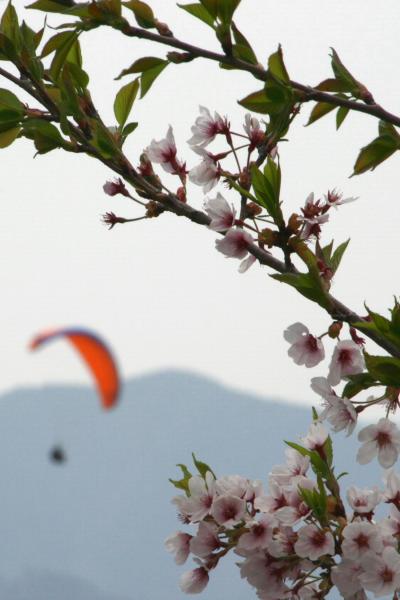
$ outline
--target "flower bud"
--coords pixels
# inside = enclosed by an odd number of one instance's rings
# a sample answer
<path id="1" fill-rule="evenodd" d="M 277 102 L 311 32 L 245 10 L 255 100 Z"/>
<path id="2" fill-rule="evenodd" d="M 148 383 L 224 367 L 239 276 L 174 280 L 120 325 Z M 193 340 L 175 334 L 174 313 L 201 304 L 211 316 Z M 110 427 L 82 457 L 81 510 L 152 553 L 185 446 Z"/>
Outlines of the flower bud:
<path id="1" fill-rule="evenodd" d="M 335 339 L 339 337 L 343 324 L 342 322 L 336 321 L 330 325 L 330 326 L 328 330 L 328 334 L 330 338 Z"/>
<path id="2" fill-rule="evenodd" d="M 278 239 L 278 233 L 268 228 L 264 228 L 259 234 L 259 238 L 258 238 L 260 243 L 265 244 L 270 248 L 274 246 Z"/>
<path id="3" fill-rule="evenodd" d="M 293 234 L 297 234 L 302 224 L 299 218 L 299 214 L 293 213 L 290 217 L 288 223 L 288 227 L 289 231 Z"/>
<path id="4" fill-rule="evenodd" d="M 191 54 L 187 52 L 180 52 L 172 51 L 167 53 L 167 57 L 169 61 L 175 64 L 187 63 L 188 62 L 192 61 L 195 57 Z"/>

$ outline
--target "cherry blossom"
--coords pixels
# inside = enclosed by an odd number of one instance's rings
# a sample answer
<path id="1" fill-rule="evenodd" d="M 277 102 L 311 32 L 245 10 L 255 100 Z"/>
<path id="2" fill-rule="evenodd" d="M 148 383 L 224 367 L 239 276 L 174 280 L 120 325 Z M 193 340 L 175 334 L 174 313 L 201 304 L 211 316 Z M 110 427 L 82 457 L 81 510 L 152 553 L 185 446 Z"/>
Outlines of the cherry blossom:
<path id="1" fill-rule="evenodd" d="M 329 220 L 329 215 L 320 204 L 320 200 L 314 201 L 314 193 L 310 193 L 305 202 L 305 207 L 301 209 L 303 213 L 303 217 L 299 217 L 299 220 L 303 225 L 300 235 L 301 239 L 307 240 L 311 237 L 319 238 L 321 231 L 321 225 L 325 223 Z"/>
<path id="2" fill-rule="evenodd" d="M 383 545 L 379 530 L 376 525 L 363 521 L 365 522 L 355 522 L 351 523 L 344 528 L 342 534 L 343 536 L 342 549 L 344 557 L 353 560 L 360 560 L 367 552 L 372 551 L 379 554 L 383 549 Z"/>
<path id="3" fill-rule="evenodd" d="M 322 449 L 328 437 L 328 433 L 324 426 L 320 422 L 316 421 L 310 425 L 309 430 L 306 436 L 302 440 L 303 444 L 310 450 L 318 450 Z"/>
<path id="4" fill-rule="evenodd" d="M 237 524 L 244 519 L 246 510 L 246 502 L 236 496 L 227 495 L 223 495 L 216 498 L 213 502 L 210 513 L 217 523 L 226 527 L 231 527 Z"/>
<path id="5" fill-rule="evenodd" d="M 208 193 L 219 181 L 221 174 L 221 170 L 217 162 L 205 149 L 201 148 L 193 147 L 193 150 L 202 157 L 201 163 L 189 171 L 189 180 L 196 185 L 202 186 L 203 192 Z"/>
<path id="6" fill-rule="evenodd" d="M 145 153 L 151 162 L 160 164 L 165 171 L 172 174 L 176 174 L 184 171 L 184 165 L 178 162 L 176 156 L 177 150 L 172 128 L 173 127 L 169 126 L 166 137 L 158 141 L 153 139 L 150 144 L 145 150 Z"/>
<path id="7" fill-rule="evenodd" d="M 330 531 L 325 531 L 314 525 L 307 525 L 298 530 L 298 539 L 294 546 L 296 554 L 301 557 L 308 558 L 311 560 L 316 560 L 322 556 L 327 554 L 332 555 L 335 553 L 335 548 L 334 539 Z"/>
<path id="8" fill-rule="evenodd" d="M 205 211 L 211 219 L 209 226 L 209 228 L 215 231 L 222 232 L 226 231 L 234 225 L 236 216 L 236 211 L 232 204 L 231 207 L 223 196 L 218 192 L 216 197 L 207 199 L 204 205 Z"/>
<path id="9" fill-rule="evenodd" d="M 359 441 L 364 442 L 357 452 L 357 459 L 360 464 L 365 464 L 371 461 L 377 455 L 379 462 L 383 468 L 390 468 L 397 460 L 400 449 L 400 432 L 395 423 L 385 418 L 381 418 L 376 425 L 370 425 L 364 428 L 359 432 L 358 437 Z"/>
<path id="10" fill-rule="evenodd" d="M 287 459 L 286 464 L 272 467 L 271 477 L 281 486 L 290 484 L 294 476 L 305 475 L 309 467 L 310 461 L 309 456 L 303 456 L 296 450 L 290 447 L 285 450 L 285 452 Z"/>
<path id="11" fill-rule="evenodd" d="M 304 324 L 297 322 L 288 327 L 284 332 L 284 339 L 291 344 L 287 354 L 299 365 L 304 365 L 309 368 L 313 367 L 323 360 L 325 355 L 322 341 L 310 334 L 308 329 Z"/>
<path id="12" fill-rule="evenodd" d="M 348 559 L 344 559 L 338 566 L 333 567 L 331 574 L 332 581 L 339 590 L 341 594 L 344 598 L 352 598 L 358 592 L 362 591 L 362 586 L 359 578 L 363 571 L 361 564 L 357 562 Z"/>
<path id="13" fill-rule="evenodd" d="M 242 259 L 246 257 L 248 253 L 248 245 L 253 242 L 251 235 L 242 229 L 238 228 L 231 228 L 222 239 L 216 241 L 216 246 L 217 250 L 223 253 L 227 257 Z"/>
<path id="14" fill-rule="evenodd" d="M 272 538 L 273 530 L 277 523 L 276 519 L 270 515 L 266 514 L 261 517 L 259 521 L 255 521 L 248 523 L 249 531 L 241 536 L 237 548 L 240 550 L 244 550 L 249 551 L 262 549 L 267 547 Z"/>
<path id="15" fill-rule="evenodd" d="M 385 483 L 385 490 L 383 496 L 385 502 L 390 502 L 400 506 L 400 477 L 394 470 L 390 470 L 386 475 L 384 479 Z"/>
<path id="16" fill-rule="evenodd" d="M 187 142 L 191 145 L 197 145 L 201 147 L 204 147 L 214 140 L 217 134 L 224 133 L 230 130 L 229 129 L 226 119 L 223 119 L 216 111 L 213 118 L 208 108 L 199 105 L 200 115 L 196 118 L 195 125 L 191 126 L 192 136 Z"/>
<path id="17" fill-rule="evenodd" d="M 261 130 L 260 121 L 249 113 L 245 114 L 245 123 L 243 127 L 245 132 L 249 139 L 250 143 L 249 152 L 250 152 L 265 140 L 265 133 Z"/>
<path id="18" fill-rule="evenodd" d="M 363 371 L 364 367 L 364 359 L 358 345 L 351 340 L 338 341 L 334 351 L 329 369 L 328 382 L 333 386 L 339 384 L 342 378 L 348 375 L 359 373 Z"/>
<path id="19" fill-rule="evenodd" d="M 209 582 L 209 578 L 207 570 L 203 567 L 199 567 L 191 571 L 186 572 L 181 576 L 180 583 L 180 587 L 183 592 L 190 594 L 194 594 L 201 593 L 205 588 Z"/>
<path id="20" fill-rule="evenodd" d="M 195 555 L 204 558 L 221 546 L 217 534 L 218 528 L 215 524 L 203 521 L 199 523 L 198 533 L 190 539 L 190 551 Z"/>
<path id="21" fill-rule="evenodd" d="M 338 206 L 346 203 L 350 203 L 355 201 L 359 198 L 353 197 L 343 198 L 343 194 L 335 189 L 333 189 L 326 194 L 324 198 L 326 203 L 329 207 L 334 207 L 336 210 Z"/>
<path id="22" fill-rule="evenodd" d="M 175 563 L 178 565 L 185 563 L 188 557 L 190 550 L 190 546 L 189 546 L 192 536 L 186 533 L 182 532 L 177 532 L 169 536 L 165 541 L 165 546 L 167 550 L 175 555 Z"/>
<path id="23" fill-rule="evenodd" d="M 106 194 L 112 196 L 119 194 L 129 197 L 130 195 L 124 183 L 121 179 L 122 178 L 118 178 L 113 181 L 108 181 L 103 185 L 103 189 Z"/>
<path id="24" fill-rule="evenodd" d="M 392 547 L 386 547 L 380 556 L 371 552 L 363 558 L 362 565 L 364 573 L 360 575 L 360 581 L 366 589 L 372 591 L 376 597 L 382 597 L 393 593 L 400 585 L 400 556 L 396 549 Z"/>
<path id="25" fill-rule="evenodd" d="M 347 499 L 351 507 L 355 513 L 360 514 L 367 514 L 373 512 L 381 500 L 381 494 L 377 486 L 372 489 L 360 489 L 352 485 L 347 491 Z"/>

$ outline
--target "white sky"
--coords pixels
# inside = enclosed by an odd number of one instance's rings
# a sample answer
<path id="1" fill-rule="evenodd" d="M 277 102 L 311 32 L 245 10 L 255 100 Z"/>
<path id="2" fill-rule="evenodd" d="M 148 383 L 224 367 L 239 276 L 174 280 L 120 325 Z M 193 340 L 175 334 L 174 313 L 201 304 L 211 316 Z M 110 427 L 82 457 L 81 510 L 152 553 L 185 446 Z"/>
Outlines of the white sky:
<path id="1" fill-rule="evenodd" d="M 309 377 L 326 374 L 326 366 L 307 371 L 288 360 L 282 332 L 287 325 L 301 319 L 314 333 L 322 333 L 329 323 L 321 309 L 267 276 L 267 269 L 256 266 L 244 275 L 237 274 L 238 261 L 228 260 L 214 250 L 215 234 L 171 215 L 109 230 L 100 224 L 100 214 L 110 210 L 127 217 L 139 214 L 127 198 L 104 196 L 102 186 L 111 173 L 91 159 L 58 151 L 33 159 L 33 145 L 21 140 L 1 153 L 1 235 L 0 270 L 2 286 L 0 392 L 21 385 L 90 381 L 72 349 L 60 342 L 32 355 L 25 349 L 30 338 L 44 328 L 61 325 L 84 325 L 104 336 L 113 347 L 125 377 L 174 366 L 210 375 L 229 385 L 267 396 L 278 396 L 303 403 L 316 401 L 309 389 Z M 308 129 L 303 128 L 310 110 L 306 106 L 290 134 L 290 143 L 282 145 L 283 195 L 287 212 L 299 209 L 310 190 L 320 195 L 335 186 L 360 200 L 339 210 L 325 229 L 325 241 L 353 238 L 332 292 L 352 308 L 362 312 L 364 299 L 374 309 L 383 311 L 392 304 L 393 294 L 398 293 L 398 155 L 379 167 L 374 173 L 348 179 L 359 148 L 372 140 L 377 130 L 377 120 L 365 115 L 351 114 L 337 135 L 332 114 Z M 239 28 L 248 36 L 262 62 L 282 43 L 289 74 L 298 81 L 314 84 L 330 75 L 329 46 L 333 46 L 354 75 L 371 89 L 377 100 L 390 110 L 399 112 L 400 89 L 396 76 L 400 55 L 398 36 L 400 4 L 394 0 L 381 4 L 371 0 L 340 0 L 335 2 L 243 0 L 236 19 Z M 240 130 L 245 112 L 235 101 L 261 86 L 247 74 L 220 70 L 217 65 L 198 60 L 186 65 L 170 67 L 163 73 L 146 98 L 134 106 L 134 117 L 141 125 L 126 144 L 127 154 L 135 165 L 141 150 L 153 138 L 163 138 L 169 123 L 174 127 L 180 157 L 185 157 L 190 167 L 199 162 L 186 143 L 200 104 L 228 115 L 235 128 Z M 109 125 L 113 125 L 112 102 L 121 84 L 112 79 L 137 58 L 147 55 L 164 56 L 165 50 L 102 28 L 83 37 L 85 67 L 91 76 L 91 94 Z M 158 18 L 168 22 L 177 37 L 218 50 L 217 44 L 207 27 L 184 13 L 170 0 L 151 1 Z M 200 207 L 203 199 L 201 189 L 191 185 L 189 202 Z M 26 20 L 39 28 L 43 14 L 26 10 Z M 22 15 L 24 2 L 17 0 L 16 5 Z M 49 16 L 49 24 L 56 24 L 60 19 Z"/>

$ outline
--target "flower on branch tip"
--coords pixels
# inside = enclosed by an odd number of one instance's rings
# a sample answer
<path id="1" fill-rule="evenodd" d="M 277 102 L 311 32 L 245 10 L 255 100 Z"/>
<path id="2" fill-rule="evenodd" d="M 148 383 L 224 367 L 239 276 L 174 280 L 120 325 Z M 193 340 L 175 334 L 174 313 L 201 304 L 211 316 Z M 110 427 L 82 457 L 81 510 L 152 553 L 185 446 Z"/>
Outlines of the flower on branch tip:
<path id="1" fill-rule="evenodd" d="M 288 354 L 297 365 L 304 365 L 308 368 L 314 367 L 324 359 L 325 355 L 324 348 L 321 340 L 311 334 L 308 329 L 304 324 L 298 322 L 289 326 L 284 332 L 284 339 L 291 344 Z"/>
<path id="2" fill-rule="evenodd" d="M 203 194 L 209 192 L 219 181 L 221 174 L 221 170 L 219 165 L 215 158 L 203 148 L 192 147 L 193 150 L 202 157 L 201 163 L 189 171 L 189 180 L 196 185 L 202 186 L 203 190 Z"/>
<path id="3" fill-rule="evenodd" d="M 185 164 L 178 161 L 176 157 L 177 150 L 172 128 L 173 127 L 169 126 L 166 137 L 158 141 L 153 139 L 148 147 L 144 151 L 150 161 L 161 165 L 165 171 L 172 174 L 185 175 L 186 173 Z"/>
<path id="4" fill-rule="evenodd" d="M 251 235 L 240 228 L 233 228 L 228 230 L 223 238 L 215 242 L 217 250 L 229 258 L 233 258 L 244 259 L 239 267 L 239 272 L 242 273 L 246 271 L 256 260 L 254 256 L 250 255 L 246 258 L 245 258 L 248 254 L 248 247 L 253 241 Z"/>
<path id="5" fill-rule="evenodd" d="M 343 198 L 343 194 L 335 189 L 329 191 L 325 196 L 325 201 L 327 206 L 336 208 L 340 205 L 356 201 L 359 198 L 353 197 Z"/>
<path id="6" fill-rule="evenodd" d="M 320 204 L 320 200 L 314 201 L 314 193 L 310 193 L 306 200 L 304 208 L 301 209 L 304 217 L 299 217 L 299 220 L 303 225 L 300 235 L 301 239 L 305 240 L 314 237 L 318 239 L 321 232 L 321 225 L 325 223 L 329 220 L 329 215 L 326 211 L 326 208 Z"/>
<path id="7" fill-rule="evenodd" d="M 229 132 L 229 125 L 226 118 L 222 118 L 216 111 L 213 117 L 208 109 L 203 106 L 199 106 L 200 114 L 196 119 L 195 123 L 191 128 L 192 136 L 188 141 L 188 145 L 195 146 L 204 147 L 214 140 L 217 134 L 220 134 Z"/>
<path id="8" fill-rule="evenodd" d="M 118 223 L 122 224 L 123 223 L 127 222 L 127 219 L 120 217 L 116 216 L 113 212 L 106 212 L 102 217 L 102 219 L 103 223 L 107 225 L 111 229 Z"/>
<path id="9" fill-rule="evenodd" d="M 186 561 L 190 552 L 190 543 L 192 536 L 186 533 L 182 532 L 176 532 L 168 537 L 165 541 L 165 546 L 168 552 L 170 552 L 175 555 L 175 563 L 178 565 L 184 564 Z"/>
<path id="10" fill-rule="evenodd" d="M 397 460 L 400 450 L 400 431 L 395 423 L 386 418 L 381 418 L 376 425 L 369 425 L 361 430 L 358 435 L 358 440 L 363 442 L 357 453 L 357 461 L 361 464 L 366 464 L 372 460 L 376 455 L 380 464 L 383 468 L 390 468 Z"/>
<path id="11" fill-rule="evenodd" d="M 308 525 L 298 530 L 298 539 L 295 544 L 294 548 L 297 555 L 304 558 L 308 558 L 311 560 L 316 560 L 322 556 L 327 555 L 333 555 L 335 552 L 335 546 L 334 539 L 331 533 L 320 529 L 314 525 Z"/>
<path id="12" fill-rule="evenodd" d="M 259 120 L 255 117 L 253 117 L 249 112 L 245 116 L 245 123 L 243 128 L 250 141 L 250 145 L 248 151 L 250 152 L 253 150 L 263 142 L 265 138 L 265 135 L 261 128 Z"/>
<path id="13" fill-rule="evenodd" d="M 122 178 L 118 178 L 113 181 L 108 181 L 103 185 L 103 189 L 106 194 L 112 196 L 119 194 L 121 194 L 125 196 L 130 197 L 130 195 L 124 183 L 121 179 Z"/>
<path id="14" fill-rule="evenodd" d="M 344 340 L 338 342 L 335 348 L 329 368 L 328 381 L 332 386 L 338 385 L 342 378 L 352 374 L 356 374 L 362 372 L 364 368 L 364 359 L 358 345 L 353 340 Z"/>
<path id="15" fill-rule="evenodd" d="M 207 570 L 202 566 L 190 571 L 185 573 L 181 576 L 180 583 L 180 588 L 184 593 L 193 594 L 201 593 L 205 588 L 209 581 L 209 576 Z"/>
<path id="16" fill-rule="evenodd" d="M 233 205 L 230 206 L 223 196 L 218 192 L 216 197 L 207 199 L 204 205 L 205 211 L 211 219 L 209 227 L 211 229 L 218 232 L 223 232 L 228 230 L 234 225 L 236 216 L 236 211 Z"/>

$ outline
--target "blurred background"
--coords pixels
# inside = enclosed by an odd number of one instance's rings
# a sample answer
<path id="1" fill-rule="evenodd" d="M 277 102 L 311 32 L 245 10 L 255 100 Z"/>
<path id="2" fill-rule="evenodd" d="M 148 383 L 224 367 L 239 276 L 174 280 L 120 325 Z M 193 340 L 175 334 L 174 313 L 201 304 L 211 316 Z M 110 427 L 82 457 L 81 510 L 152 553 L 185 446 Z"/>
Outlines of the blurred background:
<path id="1" fill-rule="evenodd" d="M 163 550 L 163 538 L 179 527 L 169 499 L 174 492 L 167 479 L 176 475 L 175 463 L 189 461 L 192 450 L 220 474 L 237 473 L 265 479 L 270 468 L 283 460 L 283 439 L 294 439 L 308 429 L 311 405 L 317 401 L 309 386 L 310 376 L 326 375 L 327 362 L 311 372 L 290 362 L 282 332 L 286 326 L 300 319 L 317 335 L 325 331 L 329 322 L 319 308 L 268 278 L 268 270 L 255 265 L 246 275 L 237 274 L 238 261 L 227 260 L 214 249 L 215 234 L 170 215 L 108 231 L 99 218 L 108 210 L 129 218 L 140 214 L 126 197 L 106 197 L 101 187 L 113 174 L 90 159 L 55 152 L 33 159 L 34 147 L 23 140 L 1 152 L 0 270 L 2 285 L 0 412 L 0 471 L 2 479 L 0 534 L 3 541 L 0 565 L 0 596 L 12 600 L 67 599 L 86 600 L 171 599 L 181 596 L 177 586 L 179 571 Z M 360 200 L 339 209 L 325 228 L 325 240 L 352 241 L 335 281 L 334 294 L 354 310 L 364 313 L 363 303 L 382 313 L 391 305 L 398 278 L 398 155 L 391 158 L 374 172 L 349 179 L 359 149 L 376 137 L 377 121 L 367 115 L 351 114 L 336 134 L 333 114 L 305 129 L 309 111 L 305 107 L 280 151 L 283 176 L 282 196 L 287 213 L 297 211 L 312 190 L 319 197 L 334 187 Z M 387 0 L 384 9 L 371 0 L 338 1 L 334 3 L 242 0 L 235 20 L 264 63 L 281 42 L 289 74 L 299 82 L 315 84 L 330 75 L 329 47 L 334 46 L 344 63 L 387 110 L 398 112 L 400 91 L 393 74 L 400 57 L 397 35 L 400 4 Z M 217 65 L 200 60 L 167 68 L 143 102 L 136 101 L 133 115 L 141 124 L 125 145 L 133 164 L 150 140 L 163 138 L 170 123 L 174 128 L 179 155 L 192 168 L 199 160 L 186 144 L 200 104 L 227 116 L 237 131 L 242 128 L 245 112 L 236 101 L 260 87 L 248 74 L 220 70 Z M 27 353 L 27 343 L 42 328 L 78 324 L 94 329 L 110 343 L 118 359 L 125 383 L 120 405 L 110 414 L 101 412 L 89 375 L 68 345 L 60 342 L 34 354 Z M 92 97 L 109 126 L 115 124 L 111 105 L 121 84 L 113 79 L 141 55 L 164 56 L 164 49 L 101 28 L 83 36 L 84 68 L 90 73 Z M 153 0 L 151 4 L 159 20 L 166 21 L 177 36 L 218 51 L 217 44 L 207 27 L 182 11 L 171 0 Z M 212 579 L 204 597 L 253 598 L 231 563 Z M 338 461 L 347 464 L 358 442 L 337 437 Z M 379 482 L 379 470 L 367 467 L 352 471 L 358 483 Z M 32 27 L 40 28 L 44 14 L 25 10 L 23 1 L 13 3 Z M 61 464 L 50 462 L 48 452 L 57 444 L 65 449 L 67 460 Z M 203 201 L 201 189 L 191 185 L 189 202 L 201 208 Z M 54 26 L 65 20 L 50 15 L 47 24 Z M 235 198 L 221 189 L 230 202 Z"/>

